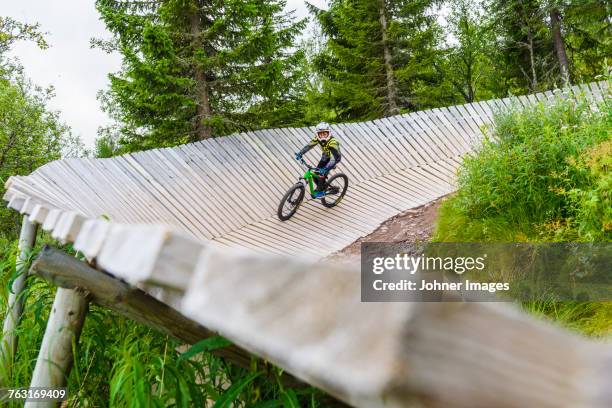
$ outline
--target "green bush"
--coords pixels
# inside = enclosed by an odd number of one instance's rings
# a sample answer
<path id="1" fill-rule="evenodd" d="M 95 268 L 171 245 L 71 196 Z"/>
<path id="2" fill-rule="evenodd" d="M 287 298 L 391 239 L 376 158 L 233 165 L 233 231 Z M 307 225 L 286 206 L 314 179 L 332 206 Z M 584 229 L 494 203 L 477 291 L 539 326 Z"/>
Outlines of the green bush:
<path id="1" fill-rule="evenodd" d="M 460 168 L 457 193 L 442 203 L 433 240 L 447 242 L 485 242 L 612 241 L 612 105 L 609 93 L 603 101 L 595 105 L 591 104 L 582 96 L 567 100 L 559 99 L 549 106 L 542 104 L 527 108 L 515 107 L 509 111 L 496 116 L 492 130 L 480 149 L 465 159 Z M 591 336 L 606 336 L 612 332 L 612 302 L 566 302 L 532 301 L 522 305 L 528 312 L 551 319 L 566 327 Z"/>
<path id="2" fill-rule="evenodd" d="M 589 241 L 612 241 L 612 141 L 608 140 L 595 146 L 583 153 L 578 161 L 571 164 L 576 168 L 585 172 L 589 181 L 585 186 L 581 186 L 569 191 L 568 195 L 572 202 L 575 211 L 575 224 L 581 237 Z"/>
<path id="3" fill-rule="evenodd" d="M 478 151 L 465 158 L 459 173 L 457 194 L 442 205 L 437 233 L 438 240 L 493 241 L 559 240 L 575 239 L 586 240 L 610 238 L 610 141 L 612 125 L 612 104 L 609 97 L 595 106 L 582 96 L 569 99 L 558 99 L 550 105 L 541 104 L 526 108 L 516 106 L 507 112 L 496 116 L 494 127 Z"/>

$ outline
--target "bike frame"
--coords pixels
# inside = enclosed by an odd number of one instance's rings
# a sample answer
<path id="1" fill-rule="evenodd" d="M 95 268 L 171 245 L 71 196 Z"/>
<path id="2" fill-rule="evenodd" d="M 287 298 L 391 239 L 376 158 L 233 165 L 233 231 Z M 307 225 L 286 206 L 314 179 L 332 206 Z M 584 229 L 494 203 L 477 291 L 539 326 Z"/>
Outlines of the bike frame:
<path id="1" fill-rule="evenodd" d="M 308 168 L 301 179 L 300 180 L 301 182 L 302 180 L 305 185 L 308 185 L 311 197 L 314 193 L 315 188 L 314 185 L 314 181 L 315 173 L 312 171 L 316 168 L 309 165 L 308 165 L 302 158 L 301 163 Z"/>
<path id="2" fill-rule="evenodd" d="M 304 182 L 304 184 L 308 185 L 311 196 L 314 192 L 314 175 L 313 173 L 309 168 L 305 173 L 302 179 Z"/>

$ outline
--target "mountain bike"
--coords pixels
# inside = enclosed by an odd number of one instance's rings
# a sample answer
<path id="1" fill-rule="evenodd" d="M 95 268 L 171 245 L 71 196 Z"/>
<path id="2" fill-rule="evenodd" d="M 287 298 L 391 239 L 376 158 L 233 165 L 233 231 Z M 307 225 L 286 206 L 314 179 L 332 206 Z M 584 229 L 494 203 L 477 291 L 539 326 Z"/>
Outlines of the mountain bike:
<path id="1" fill-rule="evenodd" d="M 319 197 L 315 196 L 315 183 L 314 178 L 319 176 L 318 169 L 310 165 L 302 159 L 300 161 L 303 166 L 307 168 L 305 173 L 294 186 L 291 187 L 284 196 L 279 205 L 277 212 L 278 218 L 282 221 L 289 220 L 296 212 L 302 203 L 306 192 L 306 186 L 308 186 L 311 199 L 321 198 L 321 202 L 326 208 L 331 208 L 339 204 L 346 192 L 348 187 L 348 177 L 342 173 L 337 173 L 327 179 L 325 186 L 324 195 Z"/>

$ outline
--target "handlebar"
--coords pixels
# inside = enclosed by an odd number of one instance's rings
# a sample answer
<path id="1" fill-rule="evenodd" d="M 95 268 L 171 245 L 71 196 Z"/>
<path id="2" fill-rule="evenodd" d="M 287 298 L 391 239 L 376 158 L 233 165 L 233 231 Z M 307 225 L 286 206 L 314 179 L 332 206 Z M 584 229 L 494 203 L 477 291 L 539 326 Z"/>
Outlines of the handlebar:
<path id="1" fill-rule="evenodd" d="M 310 170 L 314 170 L 318 168 L 311 166 L 306 162 L 305 161 L 302 157 L 300 160 L 301 164 L 308 168 Z"/>

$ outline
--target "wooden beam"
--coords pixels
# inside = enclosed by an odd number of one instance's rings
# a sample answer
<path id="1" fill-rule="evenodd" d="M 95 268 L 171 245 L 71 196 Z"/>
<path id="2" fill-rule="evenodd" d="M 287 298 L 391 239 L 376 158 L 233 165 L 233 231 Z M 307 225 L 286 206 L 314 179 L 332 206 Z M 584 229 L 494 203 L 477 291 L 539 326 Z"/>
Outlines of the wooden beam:
<path id="1" fill-rule="evenodd" d="M 45 246 L 31 266 L 30 272 L 40 276 L 57 286 L 62 288 L 79 289 L 90 294 L 92 302 L 110 309 L 126 317 L 144 324 L 176 339 L 192 344 L 216 334 L 182 315 L 177 311 L 145 293 L 141 290 L 133 287 L 105 273 L 95 269 L 81 261 L 49 246 Z M 243 367 L 249 367 L 251 359 L 250 354 L 236 347 L 229 347 L 218 351 L 219 355 Z"/>
<path id="2" fill-rule="evenodd" d="M 101 271 L 97 270 L 81 261 L 49 246 L 45 246 L 31 266 L 30 272 L 38 275 L 61 288 L 76 289 L 83 293 L 87 293 L 91 301 L 131 319 L 146 325 L 186 343 L 193 344 L 208 337 L 218 334 L 187 318 L 174 309 L 152 297 L 141 290 L 133 287 Z M 252 358 L 250 353 L 232 344 L 232 346 L 217 350 L 213 353 L 243 367 L 249 368 Z M 287 373 L 283 373 L 281 380 L 287 386 L 292 387 L 305 386 L 303 382 Z M 344 404 L 330 398 L 326 400 L 330 406 L 343 406 Z"/>
<path id="3" fill-rule="evenodd" d="M 31 390 L 38 387 L 53 388 L 65 387 L 72 367 L 73 359 L 73 344 L 77 342 L 81 332 L 88 309 L 88 294 L 76 289 L 58 288 L 49 318 L 30 385 Z M 43 402 L 25 402 L 25 408 L 53 407 L 57 406 L 57 401 L 45 401 Z"/>
<path id="4" fill-rule="evenodd" d="M 18 276 L 12 283 L 8 299 L 7 311 L 3 325 L 2 338 L 0 346 L 0 356 L 4 371 L 10 378 L 11 367 L 12 367 L 17 345 L 17 338 L 15 331 L 19 323 L 21 317 L 23 306 L 23 290 L 25 286 L 26 270 L 27 266 L 26 263 L 34 245 L 37 231 L 37 225 L 29 221 L 27 215 L 23 215 L 22 226 L 19 241 L 19 248 L 20 252 L 16 263 L 16 267 Z"/>
<path id="5" fill-rule="evenodd" d="M 326 263 L 255 254 L 224 248 L 206 248 L 181 303 L 182 313 L 207 327 L 219 331 L 237 344 L 348 403 L 360 407 L 403 407 L 408 406 L 458 408 L 587 407 L 612 407 L 612 394 L 608 383 L 612 366 L 612 347 L 585 339 L 521 312 L 517 307 L 499 302 L 361 302 L 361 275 L 357 266 Z"/>

